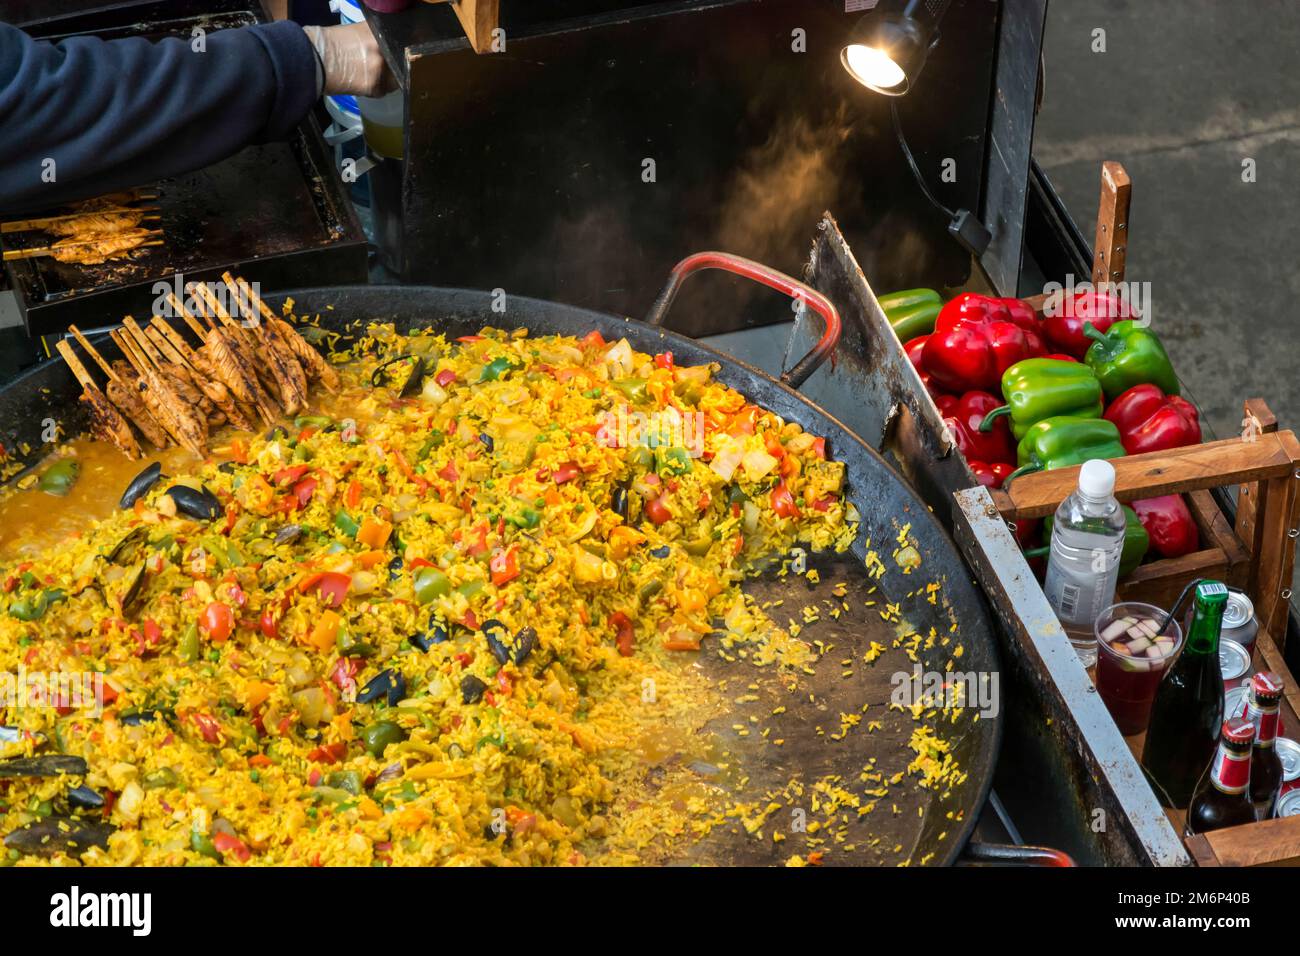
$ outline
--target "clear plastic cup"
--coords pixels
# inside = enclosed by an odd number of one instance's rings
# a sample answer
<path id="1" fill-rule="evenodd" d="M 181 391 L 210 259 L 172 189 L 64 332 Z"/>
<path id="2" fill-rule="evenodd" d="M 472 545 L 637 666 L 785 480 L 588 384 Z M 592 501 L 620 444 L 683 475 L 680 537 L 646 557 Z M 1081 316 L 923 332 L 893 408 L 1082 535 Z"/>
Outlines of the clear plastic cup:
<path id="1" fill-rule="evenodd" d="M 1121 733 L 1127 736 L 1146 731 L 1157 688 L 1166 671 L 1182 648 L 1182 630 L 1177 621 L 1171 621 L 1162 633 L 1153 637 L 1150 633 L 1166 618 L 1166 612 L 1154 606 L 1138 602 L 1123 602 L 1107 607 L 1098 618 L 1094 626 L 1098 652 L 1096 674 L 1097 690 Z M 1119 627 L 1127 619 L 1128 627 Z"/>

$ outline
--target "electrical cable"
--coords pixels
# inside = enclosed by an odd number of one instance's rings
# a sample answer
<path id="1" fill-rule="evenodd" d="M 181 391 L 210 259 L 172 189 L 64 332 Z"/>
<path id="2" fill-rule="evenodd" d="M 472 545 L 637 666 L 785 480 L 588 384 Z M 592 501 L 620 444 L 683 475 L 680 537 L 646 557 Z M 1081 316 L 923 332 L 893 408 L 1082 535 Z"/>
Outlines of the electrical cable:
<path id="1" fill-rule="evenodd" d="M 935 197 L 928 187 L 905 137 L 897 108 L 897 100 L 891 97 L 890 106 L 893 127 L 902 152 L 921 191 L 930 203 L 950 220 L 956 218 L 957 212 L 944 204 Z"/>

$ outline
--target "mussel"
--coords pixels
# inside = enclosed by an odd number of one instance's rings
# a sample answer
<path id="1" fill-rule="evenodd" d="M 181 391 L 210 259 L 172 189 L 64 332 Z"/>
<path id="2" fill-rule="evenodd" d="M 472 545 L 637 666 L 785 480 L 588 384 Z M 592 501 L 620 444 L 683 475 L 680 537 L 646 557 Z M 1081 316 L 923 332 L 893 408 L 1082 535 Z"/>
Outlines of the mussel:
<path id="1" fill-rule="evenodd" d="M 105 798 L 102 794 L 85 785 L 68 790 L 66 795 L 70 806 L 77 809 L 92 810 L 101 810 L 105 805 Z"/>
<path id="2" fill-rule="evenodd" d="M 140 550 L 147 542 L 149 532 L 145 526 L 141 525 L 133 529 L 121 539 L 105 556 L 110 563 L 120 565 L 129 564 L 137 558 Z"/>
<path id="3" fill-rule="evenodd" d="M 396 706 L 406 695 L 406 685 L 404 677 L 398 672 L 391 669 L 386 669 L 366 683 L 362 689 L 357 693 L 356 702 L 366 704 L 373 703 L 383 696 L 389 706 Z"/>
<path id="4" fill-rule="evenodd" d="M 625 520 L 629 517 L 628 503 L 628 489 L 625 485 L 619 484 L 613 491 L 611 503 L 611 510 Z"/>
<path id="5" fill-rule="evenodd" d="M 416 393 L 421 387 L 425 371 L 425 365 L 424 360 L 421 356 L 413 354 L 403 354 L 382 363 L 377 367 L 372 375 L 371 382 L 372 386 L 379 387 L 385 386 L 390 379 L 390 374 L 386 371 L 391 366 L 405 362 L 410 364 L 411 368 L 405 378 L 399 378 L 398 392 L 400 397 L 407 397 Z"/>
<path id="6" fill-rule="evenodd" d="M 59 754 L 51 754 L 33 757 L 15 758 L 0 761 L 0 779 L 23 777 L 46 777 L 64 775 L 84 775 L 87 771 L 86 761 L 81 757 Z"/>
<path id="7" fill-rule="evenodd" d="M 409 639 L 412 644 L 423 652 L 427 652 L 433 645 L 446 642 L 449 638 L 448 632 L 445 626 L 437 623 L 431 623 L 430 629 L 425 632 L 414 634 Z"/>
<path id="8" fill-rule="evenodd" d="M 501 665 L 513 660 L 516 665 L 523 663 L 537 646 L 537 633 L 533 627 L 524 627 L 511 638 L 505 624 L 495 618 L 483 623 L 481 628 L 493 656 Z"/>
<path id="9" fill-rule="evenodd" d="M 128 570 L 122 579 L 123 583 L 116 592 L 116 598 L 122 613 L 127 614 L 142 595 L 147 577 L 145 564 L 141 562 Z"/>
<path id="10" fill-rule="evenodd" d="M 460 686 L 463 703 L 468 704 L 478 703 L 487 689 L 487 684 L 476 676 L 469 674 L 462 679 Z"/>
<path id="11" fill-rule="evenodd" d="M 68 817 L 52 817 L 41 819 L 21 827 L 7 835 L 4 840 L 5 848 L 36 856 L 53 857 L 64 851 L 73 856 L 79 855 L 94 847 L 107 850 L 108 839 L 116 828 L 104 822 Z"/>
<path id="12" fill-rule="evenodd" d="M 119 502 L 119 508 L 126 510 L 130 509 L 133 505 L 152 489 L 162 477 L 161 463 L 155 462 L 149 465 L 133 478 L 126 488 Z"/>
<path id="13" fill-rule="evenodd" d="M 199 520 L 213 520 L 222 514 L 224 509 L 215 495 L 205 487 L 197 489 L 186 485 L 177 484 L 169 488 L 165 493 L 174 500 L 178 512 Z"/>
<path id="14" fill-rule="evenodd" d="M 291 523 L 285 525 L 278 529 L 273 538 L 274 544 L 278 545 L 293 544 L 301 535 L 303 530 L 300 525 Z"/>

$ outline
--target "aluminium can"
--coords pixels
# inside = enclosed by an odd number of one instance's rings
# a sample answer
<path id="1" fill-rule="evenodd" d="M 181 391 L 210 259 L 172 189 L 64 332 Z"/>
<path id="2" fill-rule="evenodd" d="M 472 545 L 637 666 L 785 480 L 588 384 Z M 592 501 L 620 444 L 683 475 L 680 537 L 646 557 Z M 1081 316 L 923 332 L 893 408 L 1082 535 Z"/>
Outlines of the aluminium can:
<path id="1" fill-rule="evenodd" d="M 1249 597 L 1233 590 L 1229 595 L 1225 606 L 1220 635 L 1222 641 L 1227 640 L 1245 647 L 1249 654 L 1253 655 L 1258 629 L 1258 622 L 1255 617 L 1253 605 Z"/>
<path id="2" fill-rule="evenodd" d="M 1274 818 L 1300 816 L 1300 790 L 1293 790 L 1282 794 L 1277 799 L 1274 812 Z"/>
<path id="3" fill-rule="evenodd" d="M 1232 641 L 1220 641 L 1219 648 L 1219 658 L 1224 684 L 1225 692 L 1240 685 L 1245 681 L 1247 685 L 1251 670 L 1251 656 L 1244 646 Z"/>
<path id="4" fill-rule="evenodd" d="M 1275 746 L 1283 767 L 1283 775 L 1279 793 L 1284 795 L 1293 791 L 1300 791 L 1300 743 L 1288 738 L 1279 736 L 1275 740 Z"/>

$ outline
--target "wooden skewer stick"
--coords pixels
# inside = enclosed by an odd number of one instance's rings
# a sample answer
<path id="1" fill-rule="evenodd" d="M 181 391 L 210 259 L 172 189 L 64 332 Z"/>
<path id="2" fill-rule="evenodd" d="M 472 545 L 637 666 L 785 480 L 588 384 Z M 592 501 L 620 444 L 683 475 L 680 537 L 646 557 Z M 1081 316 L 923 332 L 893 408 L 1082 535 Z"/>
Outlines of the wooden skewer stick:
<path id="1" fill-rule="evenodd" d="M 97 389 L 97 385 L 73 350 L 70 343 L 64 338 L 56 342 L 56 347 L 83 388 L 90 389 Z"/>
<path id="2" fill-rule="evenodd" d="M 165 299 L 169 304 L 185 322 L 192 332 L 198 336 L 201 342 L 205 342 L 206 331 L 203 327 L 184 306 L 174 293 L 168 292 Z"/>
<path id="3" fill-rule="evenodd" d="M 110 331 L 110 336 L 128 362 L 140 376 L 146 386 L 151 391 L 155 404 L 146 404 L 157 422 L 178 445 L 189 447 L 182 439 L 162 396 L 154 388 L 155 376 L 146 359 L 139 354 L 128 336 L 115 329 Z"/>
<path id="4" fill-rule="evenodd" d="M 194 374 L 199 374 L 190 360 L 182 353 L 152 324 L 144 330 L 145 334 L 156 349 L 162 354 L 173 364 L 184 367 Z"/>
<path id="5" fill-rule="evenodd" d="M 153 221 L 158 220 L 159 206 L 135 207 L 122 205 L 80 212 L 19 220 L 0 223 L 0 234 L 5 234 L 35 230 L 46 230 L 49 226 L 95 215 L 109 215 L 142 213 L 144 220 Z"/>
<path id="6" fill-rule="evenodd" d="M 239 290 L 243 295 L 264 318 L 276 318 L 275 314 L 257 294 L 246 280 L 240 278 L 236 280 Z M 225 273 L 222 278 L 229 280 L 229 273 Z"/>
<path id="7" fill-rule="evenodd" d="M 105 373 L 109 380 L 115 382 L 119 380 L 118 375 L 107 361 L 74 324 L 68 328 L 78 342 Z"/>
<path id="8" fill-rule="evenodd" d="M 187 364 L 199 373 L 202 363 L 197 357 L 194 351 L 184 339 L 182 335 L 161 317 L 155 316 L 152 320 L 151 327 L 159 333 L 162 338 L 166 339 L 177 353 L 184 357 Z"/>
<path id="9" fill-rule="evenodd" d="M 131 333 L 141 348 L 148 356 L 156 368 L 161 369 L 168 363 L 148 338 L 133 317 L 128 315 L 124 317 L 123 324 Z"/>

